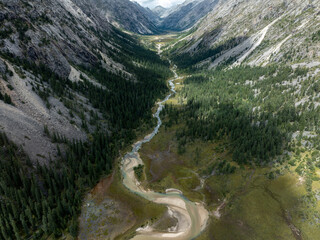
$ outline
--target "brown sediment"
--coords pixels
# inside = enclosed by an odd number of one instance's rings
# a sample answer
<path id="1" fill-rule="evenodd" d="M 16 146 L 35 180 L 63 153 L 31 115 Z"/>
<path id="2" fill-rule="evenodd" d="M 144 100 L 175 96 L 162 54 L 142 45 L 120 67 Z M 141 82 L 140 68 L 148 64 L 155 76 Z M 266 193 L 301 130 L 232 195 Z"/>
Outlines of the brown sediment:
<path id="1" fill-rule="evenodd" d="M 149 181 L 152 183 L 157 181 L 163 178 L 170 168 L 176 166 L 174 165 L 179 165 L 183 163 L 179 161 L 178 160 L 176 156 L 170 149 L 170 145 L 169 144 L 168 149 L 169 150 L 161 151 L 155 151 L 155 152 L 151 154 L 144 152 L 142 152 L 141 156 L 145 155 L 150 162 L 149 163 L 149 174 L 151 178 Z"/>
<path id="2" fill-rule="evenodd" d="M 80 218 L 80 224 L 79 239 L 82 240 L 88 240 L 86 239 L 95 240 L 114 239 L 130 229 L 136 224 L 136 219 L 133 213 L 126 203 L 112 194 L 112 188 L 116 178 L 116 170 L 114 170 L 112 174 L 105 178 L 101 179 L 99 183 L 93 188 L 87 196 L 84 204 L 82 208 L 82 214 Z"/>
<path id="3" fill-rule="evenodd" d="M 102 201 L 104 198 L 108 193 L 111 185 L 114 179 L 114 172 L 109 176 L 101 180 L 100 181 L 91 191 L 90 193 L 91 193 L 94 199 L 98 201 Z"/>

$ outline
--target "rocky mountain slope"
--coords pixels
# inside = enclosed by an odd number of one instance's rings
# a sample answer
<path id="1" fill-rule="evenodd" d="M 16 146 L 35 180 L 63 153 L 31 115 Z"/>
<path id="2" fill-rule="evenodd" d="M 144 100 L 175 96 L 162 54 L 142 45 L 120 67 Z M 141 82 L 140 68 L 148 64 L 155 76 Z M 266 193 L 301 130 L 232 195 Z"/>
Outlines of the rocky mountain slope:
<path id="1" fill-rule="evenodd" d="M 81 7 L 82 5 L 85 12 L 87 8 L 91 9 L 93 5 L 102 16 L 106 18 L 108 22 L 109 22 L 116 26 L 135 33 L 142 34 L 151 34 L 160 33 L 156 26 L 157 20 L 157 16 L 149 9 L 144 8 L 137 3 L 129 0 L 93 0 L 85 1 L 79 0 L 81 1 L 77 1 Z"/>
<path id="2" fill-rule="evenodd" d="M 161 6 L 158 6 L 153 9 L 152 10 L 158 17 L 162 17 L 163 15 L 168 9 L 165 8 Z"/>
<path id="3" fill-rule="evenodd" d="M 191 27 L 215 8 L 215 7 L 219 0 L 188 0 L 183 3 L 171 8 L 161 14 L 162 19 L 161 24 L 158 26 L 162 29 L 168 30 L 179 31 L 184 30 Z"/>
<path id="4" fill-rule="evenodd" d="M 238 65 L 243 62 L 253 65 L 264 65 L 274 62 L 290 62 L 292 63 L 306 61 L 317 61 L 319 57 L 319 45 L 318 41 L 312 41 L 318 37 L 319 23 L 319 9 L 320 3 L 318 0 L 310 1 L 303 0 L 289 1 L 281 1 L 277 0 L 267 1 L 220 1 L 215 8 L 196 28 L 192 34 L 179 41 L 175 46 L 178 50 L 176 53 L 182 54 L 181 59 L 189 56 L 187 65 L 207 66 L 212 68 L 227 60 L 234 61 L 238 61 L 233 65 Z"/>
<path id="5" fill-rule="evenodd" d="M 0 239 L 72 239 L 78 236 L 78 217 L 85 192 L 94 187 L 101 177 L 111 173 L 120 150 L 129 145 L 139 132 L 150 128 L 153 124 L 151 110 L 156 100 L 163 97 L 167 89 L 165 80 L 172 76 L 168 62 L 161 60 L 157 53 L 144 48 L 135 36 L 127 34 L 116 28 L 108 21 L 102 8 L 95 2 L 80 0 L 33 0 L 25 1 L 9 0 L 0 2 Z"/>
<path id="6" fill-rule="evenodd" d="M 112 81 L 142 81 L 138 73 L 149 67 L 144 66 L 147 60 L 143 49 L 135 39 L 118 31 L 110 24 L 97 6 L 86 1 L 77 0 L 37 1 L 13 1 L 0 2 L 0 72 L 0 90 L 2 98 L 7 101 L 0 101 L 0 113 L 1 117 L 0 130 L 8 134 L 9 138 L 19 145 L 23 145 L 26 152 L 34 160 L 45 162 L 50 158 L 54 158 L 57 154 L 56 146 L 44 132 L 44 128 L 53 135 L 64 136 L 70 139 L 87 140 L 87 134 L 94 131 L 98 123 L 99 127 L 106 129 L 109 123 L 99 121 L 108 117 L 106 113 L 102 114 L 102 110 L 81 87 L 102 89 L 101 91 L 113 91 Z M 104 74 L 106 79 L 110 79 L 110 84 L 97 73 Z M 138 65 L 134 62 L 144 60 L 143 64 Z M 113 127 L 109 126 L 109 130 Z"/>
<path id="7" fill-rule="evenodd" d="M 220 1 L 215 10 L 210 13 L 191 33 L 182 35 L 167 50 L 177 64 L 184 69 L 202 72 L 203 74 L 207 71 L 211 74 L 222 69 L 238 71 L 250 72 L 250 66 L 254 72 L 263 71 L 269 72 L 268 68 L 277 68 L 272 81 L 263 75 L 256 79 L 234 83 L 239 92 L 242 87 L 253 94 L 250 103 L 244 103 L 251 113 L 258 115 L 271 111 L 275 117 L 283 109 L 290 109 L 299 115 L 306 114 L 317 114 L 320 103 L 318 89 L 320 73 L 320 1 L 314 1 L 298 0 L 289 2 L 276 0 L 270 1 L 230 1 Z M 313 131 L 318 131 L 316 119 L 309 121 L 307 125 L 286 134 L 298 135 L 300 131 L 306 131 L 306 136 Z M 223 88 L 222 93 L 228 90 Z"/>

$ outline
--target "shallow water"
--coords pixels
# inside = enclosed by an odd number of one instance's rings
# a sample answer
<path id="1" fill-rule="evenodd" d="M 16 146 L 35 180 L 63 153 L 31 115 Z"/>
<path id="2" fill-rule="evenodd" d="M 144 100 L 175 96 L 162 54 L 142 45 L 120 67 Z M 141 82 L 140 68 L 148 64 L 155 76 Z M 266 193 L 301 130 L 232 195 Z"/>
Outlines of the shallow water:
<path id="1" fill-rule="evenodd" d="M 174 75 L 174 79 L 170 80 L 169 83 L 171 90 L 164 100 L 158 103 L 158 107 L 157 111 L 154 115 L 158 122 L 152 133 L 148 135 L 142 140 L 135 143 L 131 152 L 127 153 L 122 160 L 121 170 L 123 177 L 123 184 L 132 192 L 148 200 L 160 204 L 167 205 L 169 214 L 173 217 L 177 219 L 178 224 L 176 226 L 172 226 L 167 232 L 157 232 L 150 226 L 137 229 L 137 235 L 132 239 L 139 240 L 173 239 L 185 240 L 196 238 L 206 226 L 209 214 L 201 203 L 195 203 L 190 201 L 184 197 L 181 191 L 173 189 L 169 189 L 166 193 L 158 193 L 149 189 L 145 189 L 141 186 L 139 181 L 135 178 L 134 168 L 140 164 L 144 165 L 144 164 L 139 155 L 139 151 L 142 145 L 152 140 L 155 135 L 157 134 L 162 123 L 160 118 L 160 114 L 164 107 L 164 104 L 176 93 L 174 81 L 179 78 L 179 77 L 176 71 L 176 65 L 172 69 Z"/>

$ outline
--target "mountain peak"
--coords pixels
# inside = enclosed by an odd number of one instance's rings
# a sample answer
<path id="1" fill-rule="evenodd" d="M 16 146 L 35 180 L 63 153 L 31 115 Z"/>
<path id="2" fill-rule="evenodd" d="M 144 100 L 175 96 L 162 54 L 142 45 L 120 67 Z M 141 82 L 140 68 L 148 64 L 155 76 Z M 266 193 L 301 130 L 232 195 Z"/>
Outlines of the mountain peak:
<path id="1" fill-rule="evenodd" d="M 159 5 L 155 7 L 156 8 L 151 9 L 157 16 L 162 17 L 162 16 L 167 10 L 167 8 L 162 7 L 164 6 Z"/>

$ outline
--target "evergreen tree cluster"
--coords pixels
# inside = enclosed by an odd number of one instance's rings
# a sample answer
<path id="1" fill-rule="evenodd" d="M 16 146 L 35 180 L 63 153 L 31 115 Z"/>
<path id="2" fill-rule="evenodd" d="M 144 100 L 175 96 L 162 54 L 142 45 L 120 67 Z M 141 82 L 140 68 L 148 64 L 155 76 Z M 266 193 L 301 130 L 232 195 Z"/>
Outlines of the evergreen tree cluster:
<path id="1" fill-rule="evenodd" d="M 318 31 L 312 35 L 312 41 L 320 41 L 320 30 Z"/>
<path id="2" fill-rule="evenodd" d="M 13 104 L 10 96 L 6 93 L 3 95 L 0 91 L 0 100 L 4 101 L 6 104 Z"/>
<path id="3" fill-rule="evenodd" d="M 30 72 L 38 78 L 33 85 L 33 89 L 48 104 L 48 97 L 54 96 L 64 103 L 70 110 L 70 115 L 73 115 L 75 97 L 73 93 L 77 93 L 87 98 L 90 104 L 102 114 L 102 118 L 107 122 L 110 133 L 100 131 L 97 114 L 91 112 L 92 120 L 89 124 L 94 124 L 96 131 L 92 132 L 88 142 L 69 141 L 63 136 L 49 132 L 48 128 L 44 125 L 44 133 L 55 142 L 64 145 L 65 153 L 58 146 L 58 154 L 61 158 L 45 166 L 33 165 L 22 150 L 9 141 L 4 134 L 0 134 L 0 239 L 45 239 L 49 237 L 56 238 L 67 232 L 76 238 L 78 229 L 78 217 L 85 192 L 96 184 L 102 176 L 110 174 L 115 159 L 123 147 L 131 144 L 135 136 L 135 130 L 144 122 L 152 123 L 151 109 L 158 98 L 162 98 L 168 89 L 165 80 L 172 75 L 168 63 L 163 61 L 154 53 L 138 45 L 135 39 L 123 35 L 123 39 L 116 38 L 117 43 L 123 47 L 123 52 L 113 56 L 117 60 L 122 61 L 127 71 L 135 75 L 135 80 L 128 79 L 120 74 L 114 74 L 106 71 L 101 63 L 93 67 L 76 66 L 100 83 L 104 87 L 100 87 L 83 78 L 77 83 L 60 77 L 55 74 L 43 64 L 38 64 L 4 53 L 0 54 L 10 62 Z M 83 128 L 87 127 L 87 120 L 83 117 Z M 6 98 L 0 95 L 1 100 Z"/>
<path id="4" fill-rule="evenodd" d="M 110 137 L 103 134 L 96 134 L 92 143 L 72 142 L 68 143 L 69 149 L 65 157 L 58 163 L 53 166 L 32 166 L 30 161 L 22 152 L 19 148 L 9 141 L 5 135 L 1 133 L 0 142 L 1 149 L 0 154 L 0 207 L 0 239 L 42 239 L 49 236 L 58 237 L 67 230 L 72 236 L 76 237 L 78 224 L 77 219 L 80 209 L 83 197 L 84 191 L 94 186 L 102 175 L 106 175 L 110 173 L 114 159 L 118 152 L 118 147 Z"/>
<path id="5" fill-rule="evenodd" d="M 318 80 L 309 78 L 301 88 L 301 92 L 297 93 L 295 86 L 291 83 L 307 74 L 306 69 L 298 69 L 294 70 L 290 67 L 273 65 L 266 67 L 253 67 L 243 66 L 227 70 L 219 69 L 209 72 L 200 72 L 185 80 L 184 87 L 180 93 L 180 99 L 187 99 L 188 103 L 180 108 L 167 107 L 165 111 L 169 116 L 170 121 L 165 124 L 170 125 L 175 121 L 182 121 L 186 126 L 178 130 L 176 134 L 179 144 L 178 149 L 182 153 L 187 142 L 200 138 L 205 141 L 224 138 L 230 139 L 233 150 L 233 159 L 240 164 L 251 163 L 264 164 L 272 160 L 286 149 L 291 139 L 291 133 L 298 131 L 314 131 L 319 132 L 319 109 L 314 107 L 313 102 L 307 102 L 303 105 L 296 107 L 297 97 L 304 98 L 304 95 L 316 95 Z"/>

